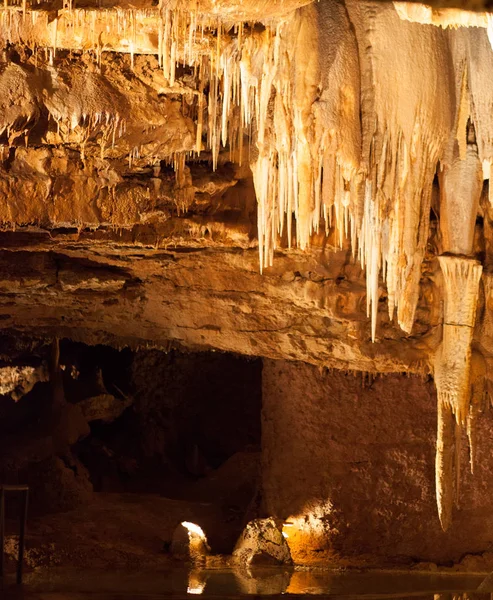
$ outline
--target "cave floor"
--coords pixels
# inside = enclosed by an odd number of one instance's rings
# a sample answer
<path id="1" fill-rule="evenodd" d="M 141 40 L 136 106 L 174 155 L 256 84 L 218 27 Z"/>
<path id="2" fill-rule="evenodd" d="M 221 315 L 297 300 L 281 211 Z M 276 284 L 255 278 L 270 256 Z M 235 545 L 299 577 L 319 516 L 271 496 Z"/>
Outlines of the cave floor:
<path id="1" fill-rule="evenodd" d="M 137 600 L 149 600 L 171 598 L 177 599 L 199 594 L 211 598 L 236 598 L 247 595 L 259 596 L 268 595 L 274 597 L 284 595 L 310 596 L 315 595 L 329 596 L 335 598 L 361 598 L 372 599 L 411 598 L 432 600 L 438 597 L 489 598 L 489 591 L 493 590 L 490 579 L 478 574 L 411 573 L 382 571 L 360 572 L 344 572 L 304 570 L 293 570 L 271 567 L 256 568 L 247 572 L 238 569 L 194 570 L 190 571 L 182 567 L 154 571 L 124 572 L 60 568 L 39 569 L 26 575 L 25 582 L 21 588 L 7 583 L 1 592 L 1 597 L 9 600 L 125 600 L 131 598 Z"/>
<path id="2" fill-rule="evenodd" d="M 245 595 L 318 595 L 349 598 L 426 598 L 432 600 L 439 594 L 466 594 L 470 598 L 476 598 L 476 591 L 489 594 L 477 598 L 490 600 L 489 591 L 493 592 L 493 578 L 487 576 L 487 572 L 459 572 L 452 569 L 428 571 L 426 565 L 415 571 L 337 570 L 318 568 L 253 566 L 249 569 L 230 568 L 227 556 L 211 557 L 206 568 L 191 570 L 171 557 L 167 544 L 180 520 L 187 520 L 201 524 L 215 548 L 234 543 L 243 522 L 228 505 L 211 502 L 167 498 L 154 494 L 97 493 L 89 506 L 69 512 L 30 518 L 28 526 L 24 586 L 13 586 L 17 544 L 15 535 L 7 536 L 8 574 L 0 591 L 0 598 L 6 600 L 122 600 L 129 598 L 147 600 L 188 597 L 193 594 L 201 594 L 206 597 L 235 598 Z"/>
<path id="3" fill-rule="evenodd" d="M 27 531 L 25 564 L 27 573 L 37 568 L 70 567 L 76 565 L 80 568 L 117 570 L 136 569 L 163 569 L 172 562 L 169 552 L 169 543 L 175 529 L 181 521 L 192 521 L 200 524 L 208 535 L 210 544 L 219 553 L 225 548 L 231 548 L 241 531 L 242 524 L 235 515 L 228 515 L 228 508 L 212 502 L 164 498 L 158 494 L 96 493 L 90 505 L 68 512 L 29 518 Z M 17 537 L 12 535 L 6 538 L 6 551 L 10 570 L 14 568 L 17 555 Z M 12 534 L 16 532 L 16 522 L 12 521 L 8 529 Z"/>

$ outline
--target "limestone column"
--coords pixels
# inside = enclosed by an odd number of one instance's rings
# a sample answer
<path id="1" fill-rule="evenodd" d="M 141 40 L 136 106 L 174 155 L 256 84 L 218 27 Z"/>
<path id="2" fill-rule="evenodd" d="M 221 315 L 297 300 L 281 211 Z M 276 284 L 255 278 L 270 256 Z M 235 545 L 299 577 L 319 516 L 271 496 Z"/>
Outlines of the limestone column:
<path id="1" fill-rule="evenodd" d="M 440 228 L 442 237 L 443 253 L 439 258 L 444 281 L 444 316 L 442 341 L 434 359 L 434 374 L 438 397 L 438 417 L 436 463 L 436 493 L 439 516 L 443 531 L 447 530 L 451 522 L 454 493 L 454 472 L 456 483 L 455 496 L 458 500 L 458 484 L 461 430 L 467 425 L 471 395 L 471 349 L 482 268 L 481 264 L 473 258 L 474 231 L 483 181 L 481 167 L 471 127 L 465 156 L 456 158 L 451 166 L 444 168 L 440 180 Z"/>

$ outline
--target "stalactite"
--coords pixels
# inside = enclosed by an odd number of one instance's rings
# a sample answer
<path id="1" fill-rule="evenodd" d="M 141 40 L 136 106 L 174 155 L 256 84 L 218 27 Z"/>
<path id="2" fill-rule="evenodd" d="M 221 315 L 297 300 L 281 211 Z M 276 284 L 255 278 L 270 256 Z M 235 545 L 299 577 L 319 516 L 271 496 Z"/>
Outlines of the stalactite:
<path id="1" fill-rule="evenodd" d="M 339 247 L 347 237 L 367 272 L 367 292 L 372 334 L 375 340 L 380 274 L 384 275 L 388 291 L 390 316 L 397 306 L 399 324 L 406 331 L 411 331 L 418 294 L 420 266 L 426 242 L 432 179 L 442 148 L 450 112 L 438 99 L 447 97 L 448 74 L 442 32 L 417 30 L 400 20 L 391 7 L 365 9 L 361 11 L 364 32 L 359 46 L 371 49 L 368 57 L 359 56 L 355 34 L 344 4 L 326 2 L 305 7 L 282 20 L 268 24 L 263 32 L 246 31 L 244 26 L 226 29 L 221 21 L 179 8 L 177 3 L 162 1 L 157 11 L 159 17 L 157 48 L 159 62 L 171 89 L 176 86 L 176 65 L 180 60 L 195 68 L 198 75 L 196 153 L 201 153 L 205 117 L 207 121 L 207 149 L 212 152 L 213 167 L 217 166 L 220 148 L 237 143 L 241 154 L 243 131 L 257 131 L 254 140 L 257 156 L 252 166 L 258 202 L 259 247 L 261 268 L 271 265 L 278 240 L 286 227 L 289 246 L 293 240 L 292 221 L 296 222 L 296 243 L 301 249 L 308 247 L 312 233 L 335 226 Z M 139 47 L 135 23 L 145 21 L 146 11 L 92 11 L 92 34 L 103 24 L 116 23 L 116 31 L 131 42 L 130 53 L 133 58 Z M 57 40 L 66 45 L 71 26 L 74 36 L 87 26 L 89 13 L 74 8 L 61 16 L 57 26 Z M 375 91 L 375 102 L 363 106 L 363 161 L 361 165 L 360 72 L 366 87 L 370 78 Z M 394 30 L 409 51 L 397 56 L 382 35 Z M 412 50 L 417 39 L 431 51 L 426 53 L 426 68 L 416 62 Z M 100 121 L 84 118 L 84 129 L 78 129 L 80 144 Z M 114 139 L 118 124 L 111 118 L 107 137 Z M 75 123 L 74 115 L 68 120 L 53 111 L 57 123 Z M 380 60 L 390 63 L 385 69 L 377 69 Z M 401 74 L 397 81 L 388 76 L 388 72 Z M 97 35 L 93 41 L 95 51 L 100 52 Z M 419 89 L 411 83 L 418 78 L 423 82 Z M 354 12 L 354 2 L 347 5 Z"/>
<path id="2" fill-rule="evenodd" d="M 455 420 L 450 406 L 439 401 L 438 406 L 438 427 L 435 468 L 436 486 L 436 495 L 439 517 L 442 528 L 445 532 L 449 527 L 452 521 L 453 489 L 454 484 L 453 471 L 454 449 L 454 434 Z"/>
<path id="3" fill-rule="evenodd" d="M 453 414 L 461 425 L 465 425 L 469 409 L 470 389 L 470 381 L 469 377 L 471 356 L 471 346 L 479 289 L 479 283 L 482 272 L 482 266 L 478 261 L 454 256 L 440 256 L 439 261 L 444 276 L 445 292 L 445 303 L 442 348 L 438 359 L 435 363 L 435 380 L 438 392 L 439 402 L 443 402 L 451 407 Z"/>
<path id="4" fill-rule="evenodd" d="M 455 435 L 455 444 L 459 444 L 462 428 L 466 427 L 470 415 L 471 383 L 470 375 L 471 357 L 471 348 L 482 267 L 478 261 L 455 256 L 440 256 L 439 259 L 444 279 L 445 293 L 444 322 L 442 344 L 435 358 L 435 382 L 437 390 L 439 418 L 437 436 L 436 487 L 438 509 L 443 529 L 446 530 L 450 523 L 453 499 L 453 469 L 449 465 L 448 453 L 453 445 L 454 429 L 449 422 L 449 413 L 459 428 Z M 460 450 L 457 450 L 455 469 L 458 476 Z"/>
<path id="5" fill-rule="evenodd" d="M 288 245 L 292 239 L 291 222 L 293 214 L 296 219 L 296 244 L 303 249 L 309 245 L 311 233 L 318 231 L 322 220 L 327 228 L 333 211 L 341 243 L 350 226 L 350 179 L 357 174 L 359 163 L 359 84 L 356 42 L 344 6 L 326 3 L 302 9 L 291 21 L 283 23 L 263 47 L 264 58 L 260 89 L 257 94 L 258 133 L 257 138 L 258 157 L 254 165 L 254 172 L 259 210 L 259 243 L 262 267 L 272 264 L 274 250 L 286 222 Z M 247 60 L 243 59 L 242 88 L 247 89 L 258 76 L 253 76 Z M 331 43 L 327 41 L 328 30 L 332 36 Z M 322 48 L 331 48 L 331 52 L 321 52 Z"/>
<path id="6" fill-rule="evenodd" d="M 433 28 L 421 28 L 401 21 L 392 6 L 349 1 L 347 5 L 359 40 L 363 106 L 363 170 L 366 174 L 364 211 L 360 212 L 361 218 L 379 222 L 377 227 L 363 224 L 359 241 L 361 259 L 367 270 L 367 294 L 373 297 L 371 311 L 376 312 L 378 278 L 380 270 L 384 273 L 387 286 L 389 314 L 391 318 L 396 308 L 398 323 L 404 331 L 411 332 L 418 298 L 421 264 L 427 243 L 431 194 L 437 164 L 444 155 L 452 122 L 453 108 L 449 93 L 452 75 L 447 60 L 448 49 L 445 31 Z M 413 50 L 418 45 L 422 50 L 417 58 Z M 397 43 L 402 51 L 394 53 Z M 419 79 L 420 86 L 413 85 Z"/>

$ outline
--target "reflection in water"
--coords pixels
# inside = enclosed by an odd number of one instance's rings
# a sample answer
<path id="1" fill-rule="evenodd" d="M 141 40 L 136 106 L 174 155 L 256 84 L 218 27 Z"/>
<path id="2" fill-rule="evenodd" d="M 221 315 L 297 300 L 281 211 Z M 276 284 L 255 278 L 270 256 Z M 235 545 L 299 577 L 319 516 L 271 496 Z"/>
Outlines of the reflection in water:
<path id="1" fill-rule="evenodd" d="M 195 595 L 201 594 L 204 592 L 207 582 L 207 573 L 203 571 L 191 570 L 189 574 L 188 579 L 187 593 Z"/>
<path id="2" fill-rule="evenodd" d="M 90 594 L 98 600 L 134 600 L 142 598 L 146 600 L 165 600 L 170 597 L 183 599 L 188 595 L 200 594 L 204 597 L 219 597 L 232 599 L 249 595 L 262 596 L 267 595 L 279 597 L 284 594 L 313 594 L 327 597 L 368 600 L 493 600 L 493 579 L 471 574 L 441 574 L 426 572 L 399 573 L 395 572 L 341 572 L 255 565 L 247 568 L 214 569 L 196 568 L 189 570 L 182 567 L 171 568 L 164 572 L 117 572 L 58 569 L 44 570 L 28 574 L 23 590 L 26 600 L 80 600 Z M 1 600 L 24 600 L 24 594 L 11 595 L 3 589 L 0 593 Z"/>
<path id="3" fill-rule="evenodd" d="M 277 595 L 286 593 L 290 580 L 292 572 L 292 568 L 286 568 L 250 567 L 245 569 L 235 569 L 234 574 L 240 593 L 248 595 Z"/>

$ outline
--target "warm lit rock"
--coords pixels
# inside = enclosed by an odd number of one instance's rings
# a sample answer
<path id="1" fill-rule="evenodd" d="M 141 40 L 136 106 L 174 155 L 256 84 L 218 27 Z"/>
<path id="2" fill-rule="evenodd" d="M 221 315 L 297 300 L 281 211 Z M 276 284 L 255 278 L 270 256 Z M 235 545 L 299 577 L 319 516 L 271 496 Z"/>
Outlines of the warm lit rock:
<path id="1" fill-rule="evenodd" d="M 265 511 L 281 519 L 294 562 L 309 565 L 339 564 L 346 561 L 355 566 L 381 565 L 384 556 L 394 564 L 409 563 L 409 558 L 441 564 L 451 561 L 458 562 L 463 555 L 484 551 L 492 532 L 488 515 L 492 505 L 488 482 L 493 472 L 493 463 L 487 447 L 478 445 L 482 458 L 476 461 L 474 476 L 468 467 L 469 455 L 464 433 L 459 459 L 462 466 L 460 503 L 455 507 L 452 495 L 452 520 L 447 532 L 442 531 L 436 508 L 434 462 L 437 419 L 437 404 L 433 381 L 401 375 L 385 375 L 374 379 L 335 371 L 323 373 L 311 366 L 289 361 L 263 361 L 263 439 L 262 468 Z M 493 429 L 492 414 L 485 411 L 476 418 L 478 440 L 488 436 Z M 457 460 L 452 447 L 443 457 L 444 462 Z"/>
<path id="2" fill-rule="evenodd" d="M 46 365 L 42 365 L 37 367 L 29 366 L 10 366 L 0 367 L 0 394 L 4 395 L 8 394 L 16 401 L 29 392 L 38 381 L 47 381 L 48 375 Z"/>
<path id="3" fill-rule="evenodd" d="M 100 420 L 106 422 L 111 422 L 118 418 L 132 403 L 132 399 L 121 400 L 110 394 L 102 394 L 94 397 L 87 398 L 78 404 L 85 419 L 89 422 Z"/>
<path id="4" fill-rule="evenodd" d="M 264 519 L 257 519 L 248 523 L 236 545 L 233 554 L 234 561 L 239 564 L 248 567 L 255 564 L 261 565 L 278 564 L 291 564 L 292 562 L 290 551 L 279 525 L 273 518 L 268 518 Z"/>
<path id="5" fill-rule="evenodd" d="M 171 552 L 174 558 L 181 560 L 188 561 L 196 564 L 204 562 L 206 557 L 210 552 L 210 549 L 207 543 L 207 539 L 201 527 L 194 523 L 184 521 L 175 529 L 171 544 Z"/>

